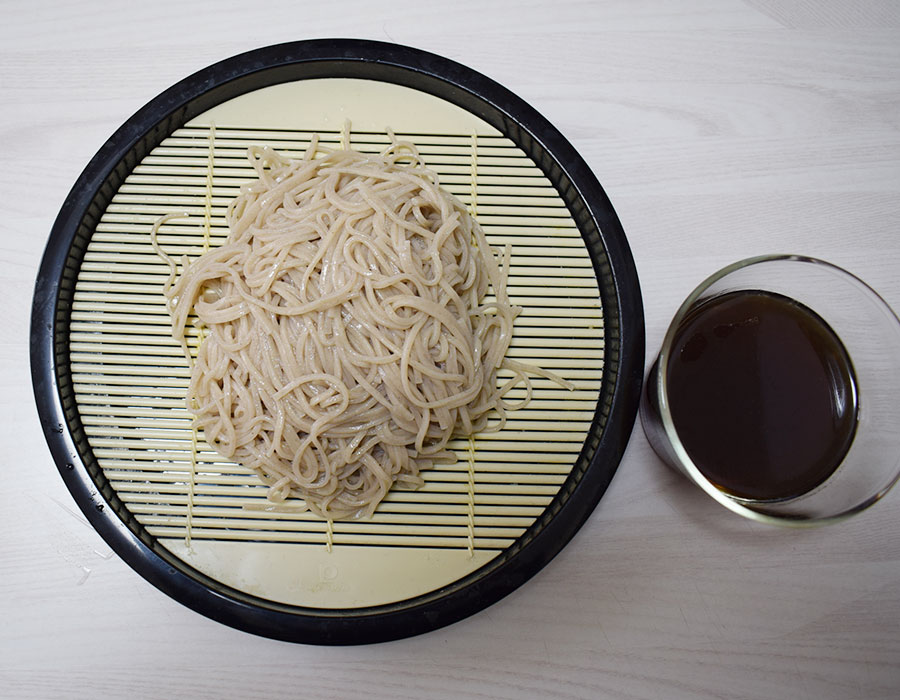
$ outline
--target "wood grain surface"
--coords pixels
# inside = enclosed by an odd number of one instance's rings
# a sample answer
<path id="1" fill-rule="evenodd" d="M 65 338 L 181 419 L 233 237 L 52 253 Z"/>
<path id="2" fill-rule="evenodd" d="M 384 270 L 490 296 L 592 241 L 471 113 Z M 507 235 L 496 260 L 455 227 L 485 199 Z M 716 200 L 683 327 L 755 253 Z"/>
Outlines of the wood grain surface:
<path id="1" fill-rule="evenodd" d="M 367 647 L 331 648 L 285 644 L 251 636 L 209 621 L 158 592 L 119 560 L 81 517 L 53 465 L 38 423 L 28 371 L 29 313 L 35 273 L 52 223 L 77 175 L 106 138 L 135 110 L 177 80 L 221 58 L 267 44 L 314 37 L 347 36 L 399 42 L 448 56 L 492 77 L 532 104 L 566 135 L 597 173 L 624 224 L 641 279 L 646 309 L 648 364 L 677 305 L 704 276 L 728 262 L 756 253 L 795 252 L 822 257 L 858 273 L 900 309 L 900 4 L 892 0 L 623 0 L 588 2 L 226 2 L 161 2 L 139 4 L 100 2 L 5 3 L 0 38 L 0 303 L 6 322 L 0 341 L 0 466 L 0 696 L 12 698 L 459 698 L 783 698 L 812 700 L 900 698 L 900 491 L 849 523 L 797 533 L 755 526 L 726 512 L 656 460 L 638 425 L 608 494 L 571 544 L 532 580 L 496 605 L 458 624 L 412 639 Z"/>

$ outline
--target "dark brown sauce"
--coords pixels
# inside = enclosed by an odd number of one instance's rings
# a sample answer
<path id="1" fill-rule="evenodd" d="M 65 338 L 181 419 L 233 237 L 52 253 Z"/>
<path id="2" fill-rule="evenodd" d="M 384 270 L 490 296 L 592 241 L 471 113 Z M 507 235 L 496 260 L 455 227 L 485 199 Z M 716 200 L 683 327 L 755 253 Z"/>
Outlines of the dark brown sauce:
<path id="1" fill-rule="evenodd" d="M 781 295 L 757 291 L 730 292 L 708 300 L 689 313 L 677 333 L 668 365 L 667 392 L 672 416 L 680 440 L 699 470 L 721 489 L 738 497 L 755 500 L 774 500 L 795 497 L 814 489 L 833 473 L 850 447 L 857 426 L 857 390 L 851 360 L 841 341 L 824 320 L 804 305 Z"/>

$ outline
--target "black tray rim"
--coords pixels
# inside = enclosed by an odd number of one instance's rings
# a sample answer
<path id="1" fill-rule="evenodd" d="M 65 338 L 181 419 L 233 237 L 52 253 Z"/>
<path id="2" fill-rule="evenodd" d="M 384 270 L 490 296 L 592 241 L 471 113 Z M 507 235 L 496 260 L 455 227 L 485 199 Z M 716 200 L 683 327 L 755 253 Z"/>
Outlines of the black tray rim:
<path id="1" fill-rule="evenodd" d="M 33 299 L 30 346 L 33 389 L 43 432 L 61 476 L 84 516 L 116 553 L 142 577 L 175 600 L 212 619 L 250 633 L 290 642 L 343 645 L 380 642 L 416 635 L 456 622 L 498 601 L 537 573 L 569 542 L 596 507 L 618 467 L 634 425 L 642 383 L 645 342 L 643 309 L 637 272 L 625 234 L 610 201 L 589 167 L 564 136 L 532 107 L 494 81 L 454 61 L 411 47 L 359 39 L 318 39 L 269 46 L 227 58 L 176 83 L 135 113 L 108 139 L 79 176 L 55 220 L 38 273 Z M 476 571 L 440 589 L 398 603 L 353 609 L 321 609 L 278 604 L 234 590 L 185 564 L 152 539 L 120 505 L 111 487 L 103 489 L 103 481 L 84 459 L 85 440 L 71 411 L 71 374 L 57 333 L 61 328 L 68 338 L 68 304 L 60 300 L 61 281 L 73 272 L 73 244 L 105 184 L 132 154 L 141 140 L 159 142 L 175 128 L 222 100 L 264 85 L 317 77 L 360 77 L 417 87 L 458 105 L 496 125 L 498 118 L 517 144 L 529 139 L 553 159 L 547 167 L 560 168 L 598 230 L 604 258 L 601 294 L 619 310 L 609 329 L 618 339 L 617 348 L 605 350 L 604 384 L 589 434 L 592 442 L 590 462 L 576 481 L 571 474 L 542 516 L 510 547 Z"/>

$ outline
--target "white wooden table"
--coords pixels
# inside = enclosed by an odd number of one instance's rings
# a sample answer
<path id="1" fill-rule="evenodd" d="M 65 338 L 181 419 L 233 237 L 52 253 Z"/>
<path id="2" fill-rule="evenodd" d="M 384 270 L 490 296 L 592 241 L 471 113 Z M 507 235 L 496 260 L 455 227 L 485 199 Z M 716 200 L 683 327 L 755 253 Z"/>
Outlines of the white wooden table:
<path id="1" fill-rule="evenodd" d="M 51 223 L 77 175 L 104 140 L 137 108 L 180 78 L 221 58 L 266 44 L 313 37 L 348 36 L 394 41 L 445 55 L 493 77 L 531 103 L 566 134 L 596 172 L 621 216 L 641 275 L 646 313 L 649 361 L 677 304 L 705 274 L 737 258 L 767 252 L 797 252 L 822 257 L 857 272 L 900 310 L 900 5 L 894 0 L 621 0 L 587 3 L 395 2 L 162 2 L 121 6 L 111 2 L 5 3 L 0 38 L 0 304 L 6 322 L 0 340 L 0 465 L 0 696 L 13 698 L 88 697 L 524 698 L 898 698 L 900 687 L 900 491 L 848 524 L 797 533 L 756 526 L 727 513 L 656 460 L 638 426 L 607 496 L 572 543 L 546 568 L 514 594 L 472 618 L 418 638 L 368 647 L 326 648 L 285 644 L 243 634 L 195 614 L 154 589 L 116 557 L 80 516 L 54 467 L 39 428 L 28 371 L 29 312 L 33 281 Z"/>

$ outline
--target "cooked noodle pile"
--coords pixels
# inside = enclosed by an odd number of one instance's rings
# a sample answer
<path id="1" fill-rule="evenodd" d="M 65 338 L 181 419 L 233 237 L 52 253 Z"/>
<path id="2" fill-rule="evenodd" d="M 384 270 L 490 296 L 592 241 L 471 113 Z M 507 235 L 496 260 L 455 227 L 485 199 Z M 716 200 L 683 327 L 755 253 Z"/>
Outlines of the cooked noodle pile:
<path id="1" fill-rule="evenodd" d="M 482 230 L 460 202 L 440 187 L 434 173 L 425 168 L 413 144 L 396 141 L 379 156 L 318 148 L 315 140 L 302 159 L 287 159 L 269 148 L 253 147 L 247 152 L 259 179 L 245 186 L 226 212 L 230 234 L 223 245 L 179 266 L 157 246 L 155 225 L 152 242 L 172 270 L 165 287 L 175 336 L 187 351 L 184 331 L 193 310 L 205 335 L 192 368 L 187 403 L 207 441 L 222 455 L 256 471 L 269 486 L 269 498 L 278 501 L 295 494 L 313 511 L 329 519 L 370 515 L 394 484 L 411 487 L 423 484 L 419 472 L 437 462 L 456 461 L 446 449 L 449 439 L 503 426 L 509 405 L 502 398 L 515 385 L 525 383 L 528 398 L 531 390 L 525 371 L 550 374 L 504 359 L 519 309 L 509 304 L 506 288 L 510 251 L 498 255 L 488 245 Z M 513 378 L 498 384 L 500 367 L 511 370 Z M 490 286 L 496 300 L 484 302 Z"/>

